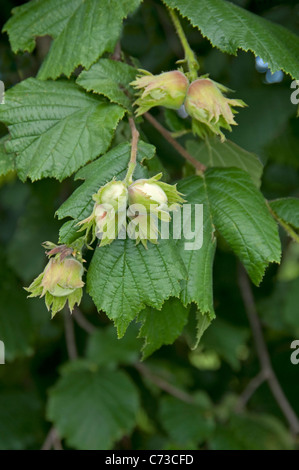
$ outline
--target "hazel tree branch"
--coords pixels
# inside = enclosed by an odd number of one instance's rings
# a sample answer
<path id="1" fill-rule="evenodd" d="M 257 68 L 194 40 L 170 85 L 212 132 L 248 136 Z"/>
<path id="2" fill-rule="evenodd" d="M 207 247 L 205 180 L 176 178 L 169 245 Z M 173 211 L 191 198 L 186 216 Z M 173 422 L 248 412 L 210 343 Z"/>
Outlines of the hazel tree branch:
<path id="1" fill-rule="evenodd" d="M 168 141 L 173 148 L 199 172 L 203 172 L 206 170 L 206 166 L 201 163 L 188 153 L 187 150 L 174 139 L 169 131 L 162 126 L 152 115 L 147 112 L 142 116 L 149 121 L 154 128 Z"/>
<path id="2" fill-rule="evenodd" d="M 51 427 L 41 448 L 41 450 L 52 450 L 50 449 L 59 450 L 63 450 L 63 448 L 60 439 L 56 430 L 54 427 Z"/>
<path id="3" fill-rule="evenodd" d="M 89 334 L 91 334 L 95 332 L 97 328 L 90 322 L 88 321 L 82 313 L 80 309 L 76 306 L 75 305 L 72 315 L 75 320 L 80 327 L 86 332 Z"/>
<path id="4" fill-rule="evenodd" d="M 173 396 L 181 401 L 192 404 L 194 403 L 193 397 L 185 392 L 179 389 L 155 374 L 153 374 L 143 363 L 136 362 L 134 365 L 137 371 L 146 379 L 147 379 L 154 384 L 159 388 L 169 394 Z"/>
<path id="5" fill-rule="evenodd" d="M 299 421 L 297 416 L 285 395 L 274 371 L 271 362 L 269 354 L 263 334 L 262 329 L 257 312 L 254 297 L 248 276 L 243 266 L 239 265 L 239 270 L 238 281 L 242 298 L 251 328 L 261 369 L 261 373 L 258 379 L 250 386 L 248 391 L 243 393 L 243 404 L 250 398 L 252 394 L 262 383 L 262 376 L 267 381 L 270 389 L 277 403 L 285 417 L 289 425 L 291 431 L 293 435 L 299 434 Z"/>
<path id="6" fill-rule="evenodd" d="M 77 349 L 75 336 L 73 319 L 72 318 L 68 311 L 65 308 L 64 316 L 65 334 L 66 344 L 68 355 L 70 360 L 75 360 L 78 358 L 78 354 Z"/>

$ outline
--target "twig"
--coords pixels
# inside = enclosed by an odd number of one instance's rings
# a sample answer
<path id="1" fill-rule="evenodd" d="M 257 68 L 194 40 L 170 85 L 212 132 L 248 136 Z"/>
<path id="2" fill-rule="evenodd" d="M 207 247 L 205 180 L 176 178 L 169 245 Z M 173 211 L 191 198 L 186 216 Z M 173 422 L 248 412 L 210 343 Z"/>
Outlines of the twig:
<path id="1" fill-rule="evenodd" d="M 238 279 L 241 293 L 251 328 L 262 372 L 269 386 L 276 401 L 289 424 L 291 432 L 296 436 L 299 432 L 299 422 L 298 418 L 287 399 L 276 376 L 272 366 L 270 358 L 263 335 L 262 328 L 259 320 L 251 287 L 247 274 L 244 268 L 240 264 Z"/>
<path id="2" fill-rule="evenodd" d="M 41 448 L 41 450 L 51 450 L 53 447 L 54 449 L 55 450 L 63 450 L 63 448 L 60 440 L 56 430 L 53 426 L 49 431 L 43 444 Z"/>
<path id="3" fill-rule="evenodd" d="M 172 137 L 170 132 L 166 129 L 150 114 L 146 112 L 143 116 L 148 120 L 165 139 L 169 142 L 182 157 L 191 163 L 195 169 L 201 172 L 205 171 L 206 166 L 201 163 L 188 153 L 184 147 L 182 146 Z"/>
<path id="4" fill-rule="evenodd" d="M 129 122 L 131 130 L 132 135 L 131 150 L 131 155 L 127 173 L 125 178 L 125 182 L 129 183 L 128 184 L 132 183 L 132 176 L 136 166 L 137 152 L 139 133 L 136 127 L 134 119 L 131 117 L 129 117 Z"/>
<path id="5" fill-rule="evenodd" d="M 68 311 L 65 311 L 64 317 L 65 329 L 65 335 L 67 350 L 70 360 L 74 360 L 78 358 L 78 356 L 75 337 L 73 320 Z"/>
<path id="6" fill-rule="evenodd" d="M 85 318 L 81 311 L 78 307 L 74 307 L 74 309 L 72 315 L 74 319 L 75 319 L 79 326 L 89 334 L 91 334 L 95 332 L 97 328 Z"/>
<path id="7" fill-rule="evenodd" d="M 190 404 L 194 403 L 193 397 L 181 390 L 170 384 L 166 381 L 160 377 L 154 374 L 143 364 L 139 363 L 135 363 L 134 365 L 141 375 L 142 375 L 157 386 L 159 388 L 182 401 Z"/>
<path id="8" fill-rule="evenodd" d="M 116 44 L 114 51 L 111 57 L 112 60 L 119 61 L 121 60 L 121 44 L 119 40 Z"/>
<path id="9" fill-rule="evenodd" d="M 264 383 L 267 378 L 265 373 L 262 369 L 248 384 L 243 392 L 240 396 L 238 400 L 237 404 L 234 411 L 238 412 L 242 411 L 251 397 L 260 386 L 263 382 Z"/>

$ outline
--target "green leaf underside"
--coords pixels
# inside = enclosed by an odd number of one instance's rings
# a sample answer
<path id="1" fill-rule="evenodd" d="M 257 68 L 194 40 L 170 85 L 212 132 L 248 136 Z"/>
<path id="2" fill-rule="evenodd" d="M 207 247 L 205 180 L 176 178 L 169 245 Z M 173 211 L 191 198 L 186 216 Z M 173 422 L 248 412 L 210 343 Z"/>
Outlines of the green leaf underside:
<path id="1" fill-rule="evenodd" d="M 63 205 L 58 209 L 57 214 L 59 219 L 70 217 L 74 219 L 65 223 L 62 227 L 60 233 L 60 243 L 71 243 L 78 235 L 78 228 L 77 223 L 89 216 L 92 211 L 94 203 L 91 196 L 96 193 L 100 187 L 111 181 L 114 176 L 117 179 L 124 179 L 130 158 L 131 146 L 129 143 L 123 143 L 115 147 L 106 154 L 100 158 L 83 168 L 76 174 L 75 179 L 82 179 L 86 180 L 80 187 L 76 189 Z M 137 159 L 139 163 L 144 159 L 149 159 L 153 157 L 155 152 L 155 147 L 149 144 L 139 141 L 138 146 Z M 148 176 L 145 170 L 141 165 L 137 165 L 134 175 L 136 179 Z"/>
<path id="2" fill-rule="evenodd" d="M 108 103 L 96 96 L 85 92 L 75 84 L 63 81 L 59 82 L 44 82 L 30 77 L 6 92 L 6 104 L 0 107 L 0 119 L 8 126 L 11 138 L 6 144 L 6 151 L 17 153 L 16 166 L 19 177 L 24 181 L 28 176 L 33 181 L 45 177 L 54 177 L 61 181 L 76 171 L 82 166 L 106 151 L 109 146 L 118 122 L 124 116 L 124 110 L 117 105 Z"/>
<path id="3" fill-rule="evenodd" d="M 139 314 L 138 319 L 142 324 L 140 329 L 139 336 L 145 339 L 144 345 L 142 349 L 143 353 L 143 359 L 146 358 L 163 345 L 172 344 L 181 333 L 188 319 L 189 310 L 185 308 L 179 300 L 173 297 L 165 302 L 161 310 L 158 310 L 148 307 Z"/>
<path id="4" fill-rule="evenodd" d="M 272 209 L 278 217 L 278 218 L 282 220 L 293 227 L 297 230 L 299 230 L 299 198 L 291 198 L 287 198 L 277 199 L 270 202 L 270 205 Z"/>
<path id="5" fill-rule="evenodd" d="M 8 153 L 5 149 L 5 144 L 8 139 L 8 136 L 5 136 L 0 139 L 0 176 L 4 176 L 9 173 L 15 170 L 15 155 L 12 153 Z"/>
<path id="6" fill-rule="evenodd" d="M 283 27 L 250 12 L 230 2 L 222 0 L 190 0 L 187 2 L 184 0 L 163 0 L 166 5 L 172 8 L 178 9 L 183 17 L 187 17 L 193 26 L 198 28 L 201 32 L 203 36 L 208 38 L 212 45 L 224 52 L 231 54 L 236 54 L 239 48 L 245 51 L 251 50 L 256 56 L 260 56 L 264 62 L 267 62 L 272 72 L 282 70 L 290 75 L 295 79 L 299 79 L 299 41 L 297 36 Z"/>
<path id="7" fill-rule="evenodd" d="M 131 101 L 127 94 L 134 96 L 133 89 L 128 85 L 135 79 L 136 73 L 136 69 L 124 63 L 109 59 L 101 59 L 98 63 L 94 64 L 88 71 L 82 71 L 76 82 L 86 90 L 103 95 L 111 101 L 128 109 L 131 109 Z"/>
<path id="8" fill-rule="evenodd" d="M 121 32 L 122 21 L 139 6 L 141 0 L 71 0 L 33 0 L 13 10 L 13 15 L 5 25 L 4 30 L 8 33 L 12 49 L 15 53 L 20 50 L 31 52 L 35 46 L 35 37 L 49 35 L 54 39 L 50 50 L 39 72 L 39 79 L 56 78 L 63 74 L 69 77 L 76 67 L 80 65 L 88 69 L 104 52 L 112 52 Z"/>
<path id="9" fill-rule="evenodd" d="M 47 411 L 48 419 L 53 422 L 60 436 L 66 439 L 69 446 L 82 450 L 103 450 L 111 448 L 114 442 L 120 439 L 127 433 L 131 432 L 135 424 L 138 407 L 138 395 L 134 385 L 124 372 L 118 371 L 109 371 L 104 369 L 91 371 L 79 368 L 75 370 L 71 370 L 62 377 L 51 391 Z"/>
<path id="10" fill-rule="evenodd" d="M 245 150 L 234 143 L 228 140 L 222 143 L 218 137 L 214 137 L 210 138 L 207 138 L 203 141 L 189 140 L 186 145 L 188 152 L 199 161 L 208 167 L 233 167 L 240 168 L 249 173 L 253 181 L 257 187 L 260 187 L 263 169 L 263 165 L 256 155 Z"/>
<path id="11" fill-rule="evenodd" d="M 140 244 L 136 246 L 135 241 L 128 238 L 124 240 L 116 240 L 110 245 L 96 249 L 89 268 L 87 278 L 87 289 L 98 309 L 105 311 L 110 319 L 114 321 L 119 337 L 123 336 L 129 324 L 135 317 L 138 312 L 147 306 L 161 309 L 165 300 L 171 296 L 178 297 L 181 289 L 179 281 L 185 277 L 185 268 L 175 247 L 170 240 L 160 240 L 158 245 L 148 244 L 148 250 Z"/>

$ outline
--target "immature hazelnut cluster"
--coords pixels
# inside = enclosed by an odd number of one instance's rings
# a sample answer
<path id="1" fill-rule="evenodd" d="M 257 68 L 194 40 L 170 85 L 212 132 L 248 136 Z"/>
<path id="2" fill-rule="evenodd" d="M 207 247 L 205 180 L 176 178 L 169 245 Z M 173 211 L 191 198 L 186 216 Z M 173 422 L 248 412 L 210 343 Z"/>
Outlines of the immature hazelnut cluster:
<path id="1" fill-rule="evenodd" d="M 143 114 L 151 108 L 155 106 L 162 106 L 172 109 L 179 109 L 183 104 L 186 111 L 192 119 L 192 127 L 193 133 L 202 137 L 215 134 L 219 135 L 223 142 L 225 138 L 221 128 L 231 131 L 231 126 L 236 124 L 234 117 L 235 111 L 232 107 L 243 107 L 247 105 L 241 100 L 227 98 L 222 94 L 231 90 L 205 76 L 200 77 L 189 84 L 188 78 L 181 71 L 175 70 L 154 76 L 148 72 L 144 71 L 138 78 L 130 84 L 137 89 L 139 96 L 135 103 L 138 107 L 136 113 L 138 116 Z"/>
<path id="2" fill-rule="evenodd" d="M 91 215 L 78 223 L 81 227 L 80 231 L 85 231 L 86 239 L 90 238 L 89 245 L 97 238 L 101 239 L 100 246 L 110 244 L 116 238 L 126 238 L 127 235 L 136 241 L 137 245 L 140 241 L 146 248 L 148 240 L 153 243 L 157 243 L 159 234 L 158 225 L 158 218 L 162 221 L 169 222 L 171 218 L 170 212 L 177 209 L 184 200 L 181 195 L 177 190 L 175 185 L 172 185 L 159 181 L 163 174 L 161 173 L 149 179 L 140 179 L 128 184 L 123 181 L 112 180 L 100 188 L 93 198 L 95 202 Z"/>
<path id="3" fill-rule="evenodd" d="M 82 296 L 84 283 L 82 279 L 84 271 L 83 265 L 81 260 L 77 259 L 76 254 L 73 249 L 64 245 L 57 246 L 47 241 L 44 245 L 47 248 L 52 248 L 47 253 L 49 260 L 44 270 L 32 283 L 26 290 L 30 293 L 29 297 L 41 297 L 45 296 L 45 302 L 48 309 L 52 311 L 52 319 L 58 311 L 62 310 L 67 302 L 71 313 L 76 303 L 79 306 Z"/>

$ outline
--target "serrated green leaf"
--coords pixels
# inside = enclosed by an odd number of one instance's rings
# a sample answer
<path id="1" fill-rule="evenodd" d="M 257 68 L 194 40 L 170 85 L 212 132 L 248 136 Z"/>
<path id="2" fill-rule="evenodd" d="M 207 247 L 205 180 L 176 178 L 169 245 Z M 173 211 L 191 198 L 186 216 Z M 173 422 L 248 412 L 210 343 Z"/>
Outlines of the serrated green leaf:
<path id="1" fill-rule="evenodd" d="M 280 219 L 284 221 L 284 222 L 298 230 L 299 228 L 299 198 L 294 198 L 290 197 L 288 198 L 277 199 L 270 202 L 270 205 L 272 209 L 278 217 Z"/>
<path id="2" fill-rule="evenodd" d="M 259 159 L 255 154 L 248 152 L 234 143 L 228 140 L 222 143 L 218 137 L 214 137 L 212 138 L 206 138 L 204 141 L 188 140 L 186 144 L 187 149 L 190 154 L 199 161 L 208 167 L 235 167 L 240 168 L 249 173 L 256 186 L 260 188 L 263 165 Z"/>
<path id="3" fill-rule="evenodd" d="M 79 367 L 67 373 L 66 372 L 51 391 L 47 411 L 48 419 L 53 422 L 60 436 L 66 439 L 69 446 L 83 450 L 103 450 L 111 448 L 115 441 L 119 440 L 123 435 L 130 432 L 135 424 L 139 404 L 137 390 L 125 373 L 120 371 L 109 371 L 104 369 L 91 371 Z"/>
<path id="4" fill-rule="evenodd" d="M 125 335 L 122 339 L 118 339 L 115 329 L 111 324 L 107 327 L 96 331 L 89 337 L 86 356 L 91 361 L 100 366 L 107 366 L 114 367 L 118 364 L 132 364 L 138 360 L 141 340 L 137 338 L 138 331 L 135 325 L 130 325 Z"/>
<path id="5" fill-rule="evenodd" d="M 6 151 L 17 153 L 16 165 L 19 176 L 24 180 L 28 177 L 33 181 L 45 177 L 55 177 L 60 181 L 69 176 L 85 164 L 106 151 L 110 144 L 117 124 L 124 114 L 124 110 L 117 105 L 108 103 L 93 95 L 85 93 L 78 85 L 66 81 L 56 82 L 44 82 L 30 77 L 6 92 L 6 104 L 0 107 L 0 120 L 7 124 L 12 138 L 6 143 Z"/>
<path id="6" fill-rule="evenodd" d="M 77 223 L 90 215 L 94 204 L 91 196 L 96 193 L 100 187 L 111 181 L 114 176 L 117 179 L 123 179 L 126 173 L 130 157 L 131 147 L 130 143 L 123 143 L 115 147 L 99 159 L 83 168 L 76 174 L 75 179 L 82 179 L 86 180 L 62 205 L 57 212 L 58 218 L 61 219 L 66 217 L 70 217 L 75 220 L 66 222 L 62 227 L 60 231 L 60 243 L 71 243 L 78 235 L 78 228 Z M 145 159 L 151 159 L 154 155 L 156 149 L 152 145 L 139 141 L 138 146 L 137 159 L 140 164 Z M 134 175 L 137 179 L 147 176 L 146 171 L 141 165 L 137 165 Z"/>
<path id="7" fill-rule="evenodd" d="M 15 154 L 13 153 L 8 153 L 5 149 L 5 144 L 8 139 L 8 136 L 5 136 L 0 139 L 0 176 L 4 176 L 9 173 L 15 170 Z"/>
<path id="8" fill-rule="evenodd" d="M 280 421 L 269 415 L 261 414 L 257 415 L 252 413 L 243 415 L 232 415 L 229 423 L 223 425 L 219 425 L 215 434 L 212 438 L 210 444 L 211 449 L 216 450 L 288 450 L 292 449 L 294 445 L 290 434 Z"/>
<path id="9" fill-rule="evenodd" d="M 244 265 L 253 282 L 257 285 L 261 282 L 266 268 L 270 262 L 280 263 L 281 247 L 277 225 L 271 216 L 261 193 L 255 186 L 247 173 L 240 169 L 229 168 L 207 170 L 205 180 L 209 202 L 215 227 L 221 234 Z"/>
<path id="10" fill-rule="evenodd" d="M 186 309 L 178 299 L 173 298 L 166 301 L 161 310 L 157 310 L 149 306 L 138 315 L 138 319 L 142 324 L 138 335 L 146 340 L 142 349 L 143 353 L 143 360 L 149 356 L 163 345 L 172 344 L 181 333 L 188 319 L 189 309 Z"/>
<path id="11" fill-rule="evenodd" d="M 160 416 L 162 425 L 172 439 L 179 445 L 195 445 L 209 438 L 214 428 L 214 423 L 212 418 L 207 415 L 206 408 L 196 403 L 193 404 L 185 403 L 173 397 L 163 397 L 161 401 L 160 410 Z"/>
<path id="12" fill-rule="evenodd" d="M 128 109 L 131 109 L 131 101 L 127 94 L 131 94 L 134 98 L 134 90 L 129 86 L 130 82 L 134 80 L 136 75 L 136 69 L 124 63 L 109 59 L 101 59 L 88 70 L 81 72 L 76 82 L 87 91 L 91 91 L 98 94 L 103 95 L 111 101 L 120 105 Z"/>
<path id="13" fill-rule="evenodd" d="M 182 298 L 184 305 L 194 301 L 202 313 L 208 313 L 213 319 L 212 272 L 212 267 L 215 248 L 214 229 L 218 230 L 244 265 L 253 282 L 258 285 L 262 279 L 266 268 L 270 262 L 280 262 L 281 248 L 277 225 L 270 214 L 263 196 L 253 183 L 250 177 L 245 171 L 235 168 L 213 168 L 206 171 L 204 176 L 196 176 L 180 181 L 179 190 L 185 195 L 185 199 L 194 206 L 194 204 L 203 204 L 203 246 L 198 250 L 186 250 L 184 238 L 179 243 L 180 252 L 186 266 L 188 274 L 188 279 L 182 293 Z M 198 223 L 198 232 L 200 232 L 200 227 Z"/>
<path id="14" fill-rule="evenodd" d="M 212 321 L 208 314 L 204 314 L 197 310 L 193 308 L 190 312 L 189 320 L 184 331 L 185 337 L 190 348 L 190 349 L 195 350 L 200 342 L 205 332 L 210 326 Z"/>
<path id="15" fill-rule="evenodd" d="M 134 241 L 128 238 L 124 240 L 117 239 L 110 245 L 97 248 L 93 256 L 87 275 L 87 288 L 97 308 L 106 312 L 109 318 L 113 320 L 117 328 L 119 336 L 123 336 L 129 324 L 135 317 L 138 312 L 148 305 L 160 310 L 165 300 L 172 296 L 178 296 L 180 292 L 180 281 L 185 275 L 184 265 L 171 240 L 160 240 L 158 245 L 148 244 L 148 250 L 140 244 L 136 246 Z"/>
<path id="16" fill-rule="evenodd" d="M 55 39 L 39 73 L 39 79 L 56 78 L 63 74 L 69 77 L 76 67 L 80 65 L 88 69 L 104 52 L 112 52 L 121 33 L 122 21 L 139 6 L 141 0 L 81 0 L 33 0 L 13 10 L 13 15 L 2 29 L 8 33 L 13 51 L 24 50 L 31 52 L 35 47 L 35 37 L 49 35 Z"/>
<path id="17" fill-rule="evenodd" d="M 178 9 L 183 16 L 188 18 L 193 26 L 199 28 L 203 36 L 208 38 L 212 44 L 223 52 L 231 54 L 236 54 L 238 49 L 249 50 L 253 52 L 256 56 L 260 56 L 264 62 L 268 63 L 269 67 L 273 72 L 281 70 L 289 74 L 295 79 L 299 79 L 299 38 L 294 34 L 283 27 L 250 12 L 230 2 L 222 0 L 191 0 L 187 2 L 184 0 L 163 0 L 166 5 L 172 8 Z"/>
<path id="18" fill-rule="evenodd" d="M 203 226 L 198 220 L 198 230 L 195 236 L 199 238 L 201 231 L 203 238 L 202 248 L 191 250 L 186 250 L 186 241 L 183 237 L 179 242 L 178 245 L 181 256 L 185 264 L 188 274 L 187 281 L 183 281 L 183 287 L 181 297 L 183 304 L 187 305 L 194 301 L 203 315 L 206 313 L 213 319 L 214 315 L 213 302 L 212 275 L 213 263 L 216 247 L 216 238 L 214 233 L 215 229 L 213 223 L 204 179 L 198 176 L 194 176 L 180 181 L 178 185 L 178 189 L 183 195 L 188 204 L 191 204 L 191 222 L 195 223 L 195 204 L 203 204 Z M 185 226 L 190 223 L 190 218 L 182 221 Z"/>

